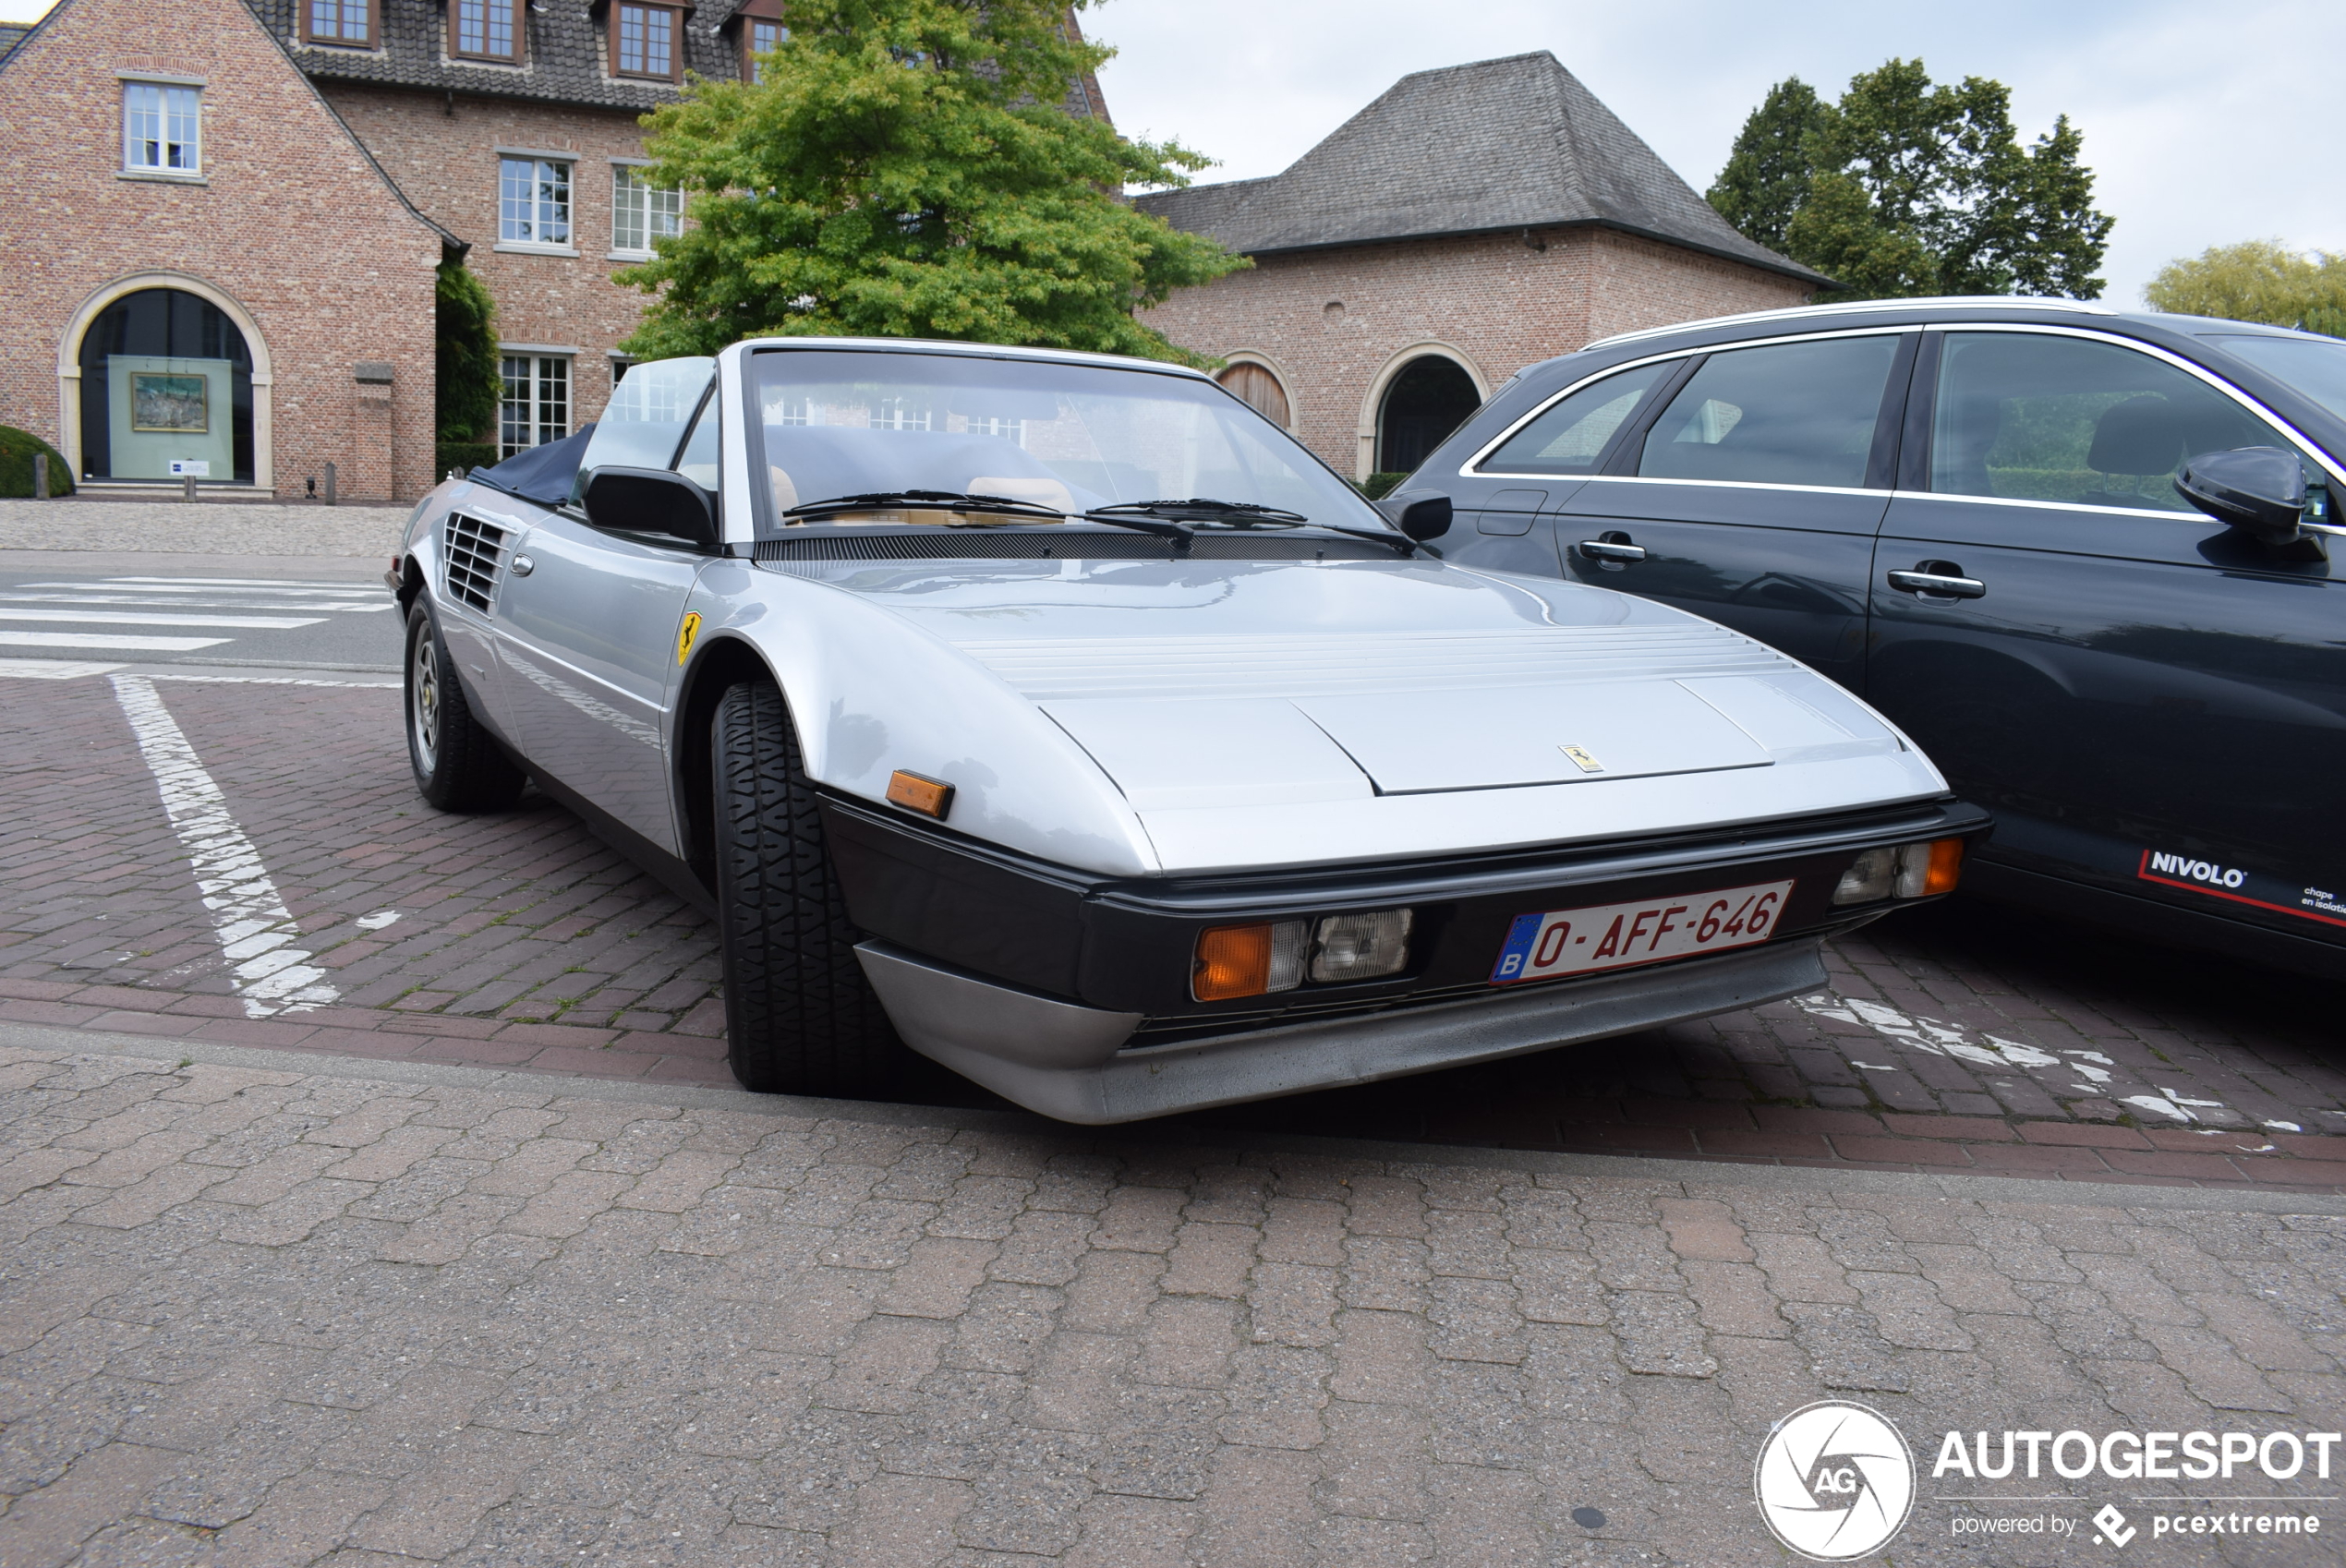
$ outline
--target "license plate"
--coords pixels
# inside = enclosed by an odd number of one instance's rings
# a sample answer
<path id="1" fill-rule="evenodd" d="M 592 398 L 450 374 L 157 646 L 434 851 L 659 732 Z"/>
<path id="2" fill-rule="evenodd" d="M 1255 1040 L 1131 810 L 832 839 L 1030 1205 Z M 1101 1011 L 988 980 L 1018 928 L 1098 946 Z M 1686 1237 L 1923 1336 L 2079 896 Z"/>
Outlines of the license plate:
<path id="1" fill-rule="evenodd" d="M 1490 978 L 1493 984 L 1510 984 L 1663 960 L 1751 945 L 1767 939 L 1796 882 L 1786 881 L 1566 911 L 1523 914 L 1515 919 Z"/>

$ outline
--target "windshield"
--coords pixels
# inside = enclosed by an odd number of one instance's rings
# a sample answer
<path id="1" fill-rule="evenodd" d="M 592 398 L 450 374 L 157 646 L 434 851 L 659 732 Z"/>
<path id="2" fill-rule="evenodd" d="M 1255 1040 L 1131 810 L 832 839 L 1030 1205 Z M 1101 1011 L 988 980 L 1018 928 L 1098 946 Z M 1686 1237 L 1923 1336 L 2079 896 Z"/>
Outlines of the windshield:
<path id="1" fill-rule="evenodd" d="M 1280 509 L 1321 524 L 1392 531 L 1382 516 L 1283 431 L 1219 387 L 1189 377 L 1087 365 L 964 355 L 811 349 L 759 352 L 750 365 L 770 507 L 757 526 L 761 537 L 808 523 L 784 513 L 837 498 L 918 491 L 1007 498 L 1066 514 L 1131 502 L 1195 498 Z M 1013 517 L 912 509 L 824 519 L 854 523 L 1049 522 L 1048 514 L 1029 512 Z"/>
<path id="2" fill-rule="evenodd" d="M 2258 334 L 2210 335 L 2210 339 L 2231 353 L 2285 381 L 2332 414 L 2346 419 L 2346 341 L 2318 336 L 2286 337 Z"/>

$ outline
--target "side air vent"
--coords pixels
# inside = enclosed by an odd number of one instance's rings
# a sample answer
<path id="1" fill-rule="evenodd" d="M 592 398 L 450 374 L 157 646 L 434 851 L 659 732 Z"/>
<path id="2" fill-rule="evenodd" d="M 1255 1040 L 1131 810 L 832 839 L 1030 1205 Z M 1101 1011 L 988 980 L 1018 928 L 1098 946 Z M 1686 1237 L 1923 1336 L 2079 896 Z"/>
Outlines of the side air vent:
<path id="1" fill-rule="evenodd" d="M 478 611 L 488 613 L 505 556 L 506 530 L 462 514 L 451 514 L 445 525 L 444 555 L 447 587 L 452 596 Z"/>

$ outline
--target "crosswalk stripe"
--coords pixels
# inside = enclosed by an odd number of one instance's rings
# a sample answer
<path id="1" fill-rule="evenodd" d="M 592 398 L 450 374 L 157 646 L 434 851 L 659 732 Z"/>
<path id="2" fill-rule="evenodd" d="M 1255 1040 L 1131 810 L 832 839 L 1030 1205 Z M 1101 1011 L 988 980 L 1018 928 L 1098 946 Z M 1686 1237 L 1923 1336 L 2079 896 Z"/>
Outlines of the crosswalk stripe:
<path id="1" fill-rule="evenodd" d="M 322 617 L 298 618 L 253 616 L 164 615 L 72 610 L 0 609 L 0 620 L 63 622 L 110 625 L 203 626 L 253 629 L 292 629 L 325 623 Z"/>
<path id="2" fill-rule="evenodd" d="M 0 646 L 74 648 L 129 648 L 157 651 L 191 651 L 216 645 L 234 639 L 216 637 L 179 637 L 134 634 L 21 632 L 0 630 Z"/>

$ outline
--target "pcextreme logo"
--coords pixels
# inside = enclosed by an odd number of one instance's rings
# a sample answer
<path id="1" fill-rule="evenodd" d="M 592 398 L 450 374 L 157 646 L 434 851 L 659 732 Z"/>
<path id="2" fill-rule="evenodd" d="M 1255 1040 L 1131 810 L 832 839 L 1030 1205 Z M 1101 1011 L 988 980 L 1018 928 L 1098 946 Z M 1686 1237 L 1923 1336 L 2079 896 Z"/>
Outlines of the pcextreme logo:
<path id="1" fill-rule="evenodd" d="M 1867 1556 L 1891 1540 L 1906 1523 L 1915 1499 L 1916 1469 L 1912 1453 L 1894 1425 L 1868 1406 L 1842 1401 L 1822 1401 L 1802 1407 L 1779 1423 L 1761 1449 L 1755 1465 L 1755 1497 L 1763 1520 L 1784 1546 L 1812 1561 L 1838 1562 Z"/>

